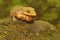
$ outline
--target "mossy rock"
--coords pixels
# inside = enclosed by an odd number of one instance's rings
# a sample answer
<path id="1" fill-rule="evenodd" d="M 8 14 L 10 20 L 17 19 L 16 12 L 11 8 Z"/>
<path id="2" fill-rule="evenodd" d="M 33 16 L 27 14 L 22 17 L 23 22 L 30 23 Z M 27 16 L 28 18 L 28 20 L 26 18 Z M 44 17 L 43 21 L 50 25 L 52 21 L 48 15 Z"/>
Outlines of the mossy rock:
<path id="1" fill-rule="evenodd" d="M 8 18 L 3 20 L 0 22 L 0 40 L 60 40 L 59 36 L 60 38 L 60 36 L 59 32 L 57 28 L 51 24 L 50 23 L 39 20 L 34 21 L 34 23 L 27 23 L 23 21 L 21 21 L 21 20 L 16 22 L 16 23 L 13 24 L 12 21 L 12 19 Z"/>

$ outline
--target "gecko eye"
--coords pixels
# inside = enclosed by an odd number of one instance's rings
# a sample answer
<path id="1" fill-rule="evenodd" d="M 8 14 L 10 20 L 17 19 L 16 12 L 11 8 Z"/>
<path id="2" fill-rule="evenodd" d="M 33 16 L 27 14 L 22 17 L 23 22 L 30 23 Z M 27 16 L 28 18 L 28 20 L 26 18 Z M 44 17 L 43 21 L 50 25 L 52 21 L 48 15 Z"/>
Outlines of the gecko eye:
<path id="1" fill-rule="evenodd" d="M 27 9 L 27 13 L 30 13 L 29 9 L 28 11 Z"/>

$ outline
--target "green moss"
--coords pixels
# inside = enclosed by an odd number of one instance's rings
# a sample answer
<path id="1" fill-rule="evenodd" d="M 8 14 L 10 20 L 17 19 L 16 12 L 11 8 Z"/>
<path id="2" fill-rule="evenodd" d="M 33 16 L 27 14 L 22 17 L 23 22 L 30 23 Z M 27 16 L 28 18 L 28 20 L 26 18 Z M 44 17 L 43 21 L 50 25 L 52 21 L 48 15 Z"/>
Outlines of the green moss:
<path id="1" fill-rule="evenodd" d="M 45 13 L 47 14 L 42 14 L 44 15 L 40 18 L 42 19 L 49 22 L 52 22 L 57 19 L 58 15 L 55 13 Z"/>
<path id="2" fill-rule="evenodd" d="M 57 28 L 60 32 L 60 21 L 59 20 L 57 24 Z"/>
<path id="3" fill-rule="evenodd" d="M 0 5 L 4 4 L 3 3 L 3 2 L 4 1 L 0 0 Z"/>
<path id="4" fill-rule="evenodd" d="M 7 12 L 10 12 L 11 9 L 17 6 L 27 6 L 27 4 L 22 0 L 12 0 L 11 3 L 11 5 L 10 5 L 6 8 Z"/>
<path id="5" fill-rule="evenodd" d="M 41 20 L 34 21 L 34 23 L 30 24 L 23 21 L 21 23 L 21 20 L 13 24 L 12 21 L 12 19 L 8 18 L 7 18 L 3 20 L 0 20 L 0 32 L 1 30 L 0 34 L 1 32 L 0 39 L 1 40 L 6 40 L 4 39 L 9 40 L 25 40 L 23 39 L 30 40 L 56 40 L 60 39 L 59 36 L 60 38 L 59 30 L 53 25 L 47 22 L 45 22 Z"/>

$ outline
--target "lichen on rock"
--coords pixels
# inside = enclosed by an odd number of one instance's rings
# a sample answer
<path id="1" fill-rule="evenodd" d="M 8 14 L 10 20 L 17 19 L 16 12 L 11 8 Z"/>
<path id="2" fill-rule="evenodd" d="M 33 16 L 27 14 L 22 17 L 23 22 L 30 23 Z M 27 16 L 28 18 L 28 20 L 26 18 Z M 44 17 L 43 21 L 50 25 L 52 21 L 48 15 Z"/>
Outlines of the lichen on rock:
<path id="1" fill-rule="evenodd" d="M 51 39 L 56 40 L 60 39 L 59 36 L 60 38 L 59 32 L 56 28 L 56 27 L 51 24 L 47 22 L 45 22 L 41 20 L 37 20 L 32 23 L 26 23 L 25 21 L 19 20 L 14 24 L 12 23 L 12 19 L 9 18 L 5 19 L 5 21 L 1 22 L 0 23 L 0 31 L 3 31 L 0 33 L 4 33 L 0 35 L 1 37 L 3 35 L 5 37 L 0 38 L 2 40 L 53 40 Z M 8 20 L 9 20 L 9 21 L 8 22 Z M 57 36 L 58 36 L 58 37 L 57 38 Z"/>

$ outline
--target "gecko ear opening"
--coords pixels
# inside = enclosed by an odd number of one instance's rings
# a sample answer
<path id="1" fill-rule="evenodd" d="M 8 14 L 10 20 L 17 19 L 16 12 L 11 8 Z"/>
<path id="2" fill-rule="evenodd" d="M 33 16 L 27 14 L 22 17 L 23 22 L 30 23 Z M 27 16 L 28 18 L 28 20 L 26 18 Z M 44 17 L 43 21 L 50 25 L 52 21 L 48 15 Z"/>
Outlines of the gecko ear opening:
<path id="1" fill-rule="evenodd" d="M 28 11 L 27 9 L 27 13 L 30 13 L 29 9 Z"/>

